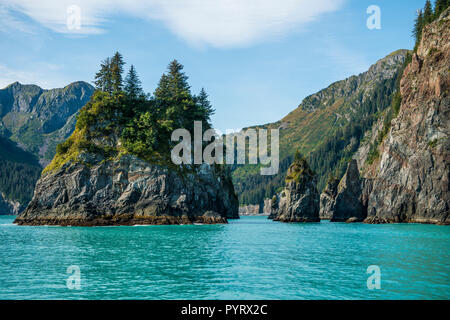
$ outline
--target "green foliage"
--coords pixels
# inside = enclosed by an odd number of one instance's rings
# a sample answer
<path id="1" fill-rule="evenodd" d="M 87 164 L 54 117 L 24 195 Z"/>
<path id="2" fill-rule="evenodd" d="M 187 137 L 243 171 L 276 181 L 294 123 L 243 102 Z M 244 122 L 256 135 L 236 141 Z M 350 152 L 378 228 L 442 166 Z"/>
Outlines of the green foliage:
<path id="1" fill-rule="evenodd" d="M 402 99 L 400 92 L 400 83 L 401 77 L 399 76 L 396 81 L 395 86 L 396 90 L 391 98 L 391 102 L 390 107 L 384 117 L 383 123 L 383 127 L 378 134 L 377 138 L 370 146 L 369 152 L 368 156 L 366 160 L 366 164 L 371 165 L 379 158 L 380 154 L 378 150 L 379 146 L 387 135 L 391 127 L 392 120 L 398 116 L 400 110 Z M 399 72 L 400 76 L 406 67 L 411 61 L 411 56 L 409 52 L 402 67 Z"/>
<path id="2" fill-rule="evenodd" d="M 424 15 L 423 20 L 424 18 L 424 23 L 425 25 L 431 23 L 434 19 L 434 15 L 432 5 L 430 0 L 426 0 L 426 2 L 424 8 Z"/>
<path id="3" fill-rule="evenodd" d="M 279 174 L 272 176 L 261 176 L 257 167 L 251 168 L 247 166 L 236 166 L 233 172 L 233 180 L 241 205 L 262 204 L 265 198 L 270 198 L 284 187 L 288 168 L 294 160 L 294 150 L 300 150 L 305 156 L 310 168 L 316 173 L 318 190 L 322 190 L 326 185 L 329 176 L 331 175 L 338 179 L 342 177 L 350 160 L 361 144 L 366 132 L 371 130 L 378 117 L 389 109 L 396 93 L 396 87 L 403 72 L 403 68 L 398 68 L 395 76 L 391 79 L 387 79 L 377 84 L 368 96 L 363 100 L 363 93 L 355 93 L 341 106 L 339 100 L 328 103 L 326 108 L 321 107 L 312 112 L 304 112 L 298 109 L 285 118 L 291 123 L 291 128 L 280 130 L 280 169 Z M 358 112 L 353 114 L 351 121 L 339 121 L 334 114 L 347 111 L 354 108 Z M 334 93 L 340 89 L 339 82 L 330 86 Z M 306 102 L 318 106 L 321 104 L 310 97 Z M 298 112 L 299 119 L 294 118 L 294 112 Z M 410 61 L 410 56 L 405 60 Z M 337 105 L 340 109 L 336 110 Z"/>
<path id="4" fill-rule="evenodd" d="M 439 17 L 444 10 L 450 6 L 450 0 L 436 0 L 435 3 L 435 10 L 434 15 L 435 19 L 439 18 Z"/>
<path id="5" fill-rule="evenodd" d="M 434 11 L 430 0 L 426 0 L 423 10 L 419 10 L 416 18 L 413 31 L 413 35 L 415 39 L 415 44 L 414 51 L 417 51 L 417 49 L 422 37 L 423 28 L 427 25 L 438 19 L 441 13 L 447 9 L 450 5 L 450 0 L 435 0 Z"/>
<path id="6" fill-rule="evenodd" d="M 116 53 L 113 57 L 102 62 L 100 70 L 97 74 L 97 89 L 91 99 L 80 111 L 77 120 L 75 132 L 63 143 L 58 145 L 56 154 L 50 165 L 45 168 L 44 173 L 57 169 L 69 161 L 76 161 L 81 153 L 85 152 L 100 155 L 105 159 L 127 153 L 133 154 L 145 160 L 162 164 L 170 165 L 170 151 L 175 142 L 170 141 L 173 130 L 180 128 L 188 129 L 193 135 L 194 121 L 202 121 L 204 130 L 210 128 L 209 120 L 213 110 L 203 89 L 198 97 L 191 94 L 187 76 L 182 72 L 183 66 L 175 60 L 169 64 L 167 73 L 163 75 L 155 92 L 155 98 L 144 95 L 135 67 L 131 66 L 125 81 L 125 87 L 121 83 L 124 62 L 120 54 Z"/>
<path id="7" fill-rule="evenodd" d="M 158 150 L 158 131 L 159 126 L 156 118 L 151 112 L 147 111 L 139 116 L 138 118 L 133 118 L 124 129 L 122 133 L 122 138 L 125 147 L 130 153 L 135 154 L 142 158 L 147 159 L 156 151 Z"/>
<path id="8" fill-rule="evenodd" d="M 0 192 L 4 194 L 5 198 L 10 200 L 17 201 L 21 203 L 26 203 L 30 201 L 34 191 L 34 187 L 40 175 L 42 169 L 34 156 L 18 147 L 12 142 L 5 138 L 0 137 Z"/>
<path id="9" fill-rule="evenodd" d="M 144 96 L 144 93 L 141 86 L 141 82 L 133 65 L 132 64 L 125 80 L 124 92 L 125 91 L 129 99 L 137 99 Z"/>
<path id="10" fill-rule="evenodd" d="M 69 150 L 73 143 L 73 140 L 69 139 L 68 139 L 62 143 L 57 145 L 56 150 L 57 153 L 62 154 L 66 153 Z"/>
<path id="11" fill-rule="evenodd" d="M 109 94 L 116 94 L 121 92 L 123 85 L 122 75 L 125 62 L 124 63 L 122 55 L 118 51 L 110 59 L 109 57 L 102 61 L 100 69 L 96 74 L 94 83 L 97 90 L 100 90 Z"/>
<path id="12" fill-rule="evenodd" d="M 198 105 L 199 103 L 200 109 L 200 113 L 204 114 L 205 120 L 209 122 L 211 117 L 215 112 L 216 111 L 212 108 L 211 104 L 208 99 L 208 96 L 204 88 L 202 88 L 199 95 L 196 98 Z"/>
<path id="13" fill-rule="evenodd" d="M 370 165 L 378 158 L 380 154 L 379 155 L 378 145 L 376 144 L 371 144 L 371 145 L 367 158 L 366 163 Z"/>
<path id="14" fill-rule="evenodd" d="M 286 177 L 285 181 L 288 182 L 294 181 L 295 182 L 300 183 L 305 180 L 302 179 L 313 177 L 314 173 L 310 168 L 305 157 L 297 150 L 294 159 L 294 161 L 289 168 Z"/>

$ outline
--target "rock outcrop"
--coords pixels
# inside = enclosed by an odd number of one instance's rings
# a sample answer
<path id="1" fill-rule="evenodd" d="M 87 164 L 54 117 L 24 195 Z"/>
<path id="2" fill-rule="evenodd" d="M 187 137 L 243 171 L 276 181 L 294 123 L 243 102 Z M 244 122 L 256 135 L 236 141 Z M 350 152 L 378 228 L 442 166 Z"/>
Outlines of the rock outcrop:
<path id="1" fill-rule="evenodd" d="M 318 187 L 321 191 L 325 187 L 330 169 L 337 172 L 339 162 L 352 155 L 345 152 L 327 149 L 326 145 L 334 140 L 338 141 L 339 149 L 355 151 L 359 145 L 361 137 L 370 126 L 365 124 L 369 118 L 373 119 L 390 105 L 389 95 L 394 92 L 397 80 L 401 75 L 401 70 L 409 50 L 397 50 L 376 62 L 365 72 L 334 83 L 324 89 L 305 98 L 298 107 L 283 118 L 276 122 L 255 126 L 261 129 L 280 129 L 280 174 L 272 176 L 262 176 L 248 165 L 234 167 L 233 177 L 236 189 L 241 201 L 248 202 L 252 204 L 261 204 L 267 196 L 267 189 L 271 190 L 271 196 L 285 185 L 280 176 L 285 175 L 294 154 L 294 150 L 300 150 L 311 159 L 317 174 Z M 343 139 L 339 132 L 355 126 L 359 127 L 351 134 Z M 332 152 L 336 154 L 329 157 L 324 152 Z"/>
<path id="2" fill-rule="evenodd" d="M 269 217 L 270 219 L 272 216 L 274 221 L 289 222 L 319 222 L 319 194 L 316 187 L 316 177 L 304 159 L 297 158 L 288 170 L 286 180 L 286 187 L 281 193 L 278 202 L 278 209 L 276 214 Z"/>
<path id="3" fill-rule="evenodd" d="M 362 204 L 362 180 L 360 179 L 358 167 L 356 160 L 352 160 L 348 165 L 346 172 L 343 177 L 338 186 L 338 191 L 335 198 L 334 204 L 329 206 L 333 208 L 331 220 L 333 222 L 362 222 L 366 217 L 366 213 Z"/>
<path id="4" fill-rule="evenodd" d="M 44 176 L 38 181 L 33 198 L 26 210 L 16 218 L 15 223 L 29 225 L 61 225 L 84 226 L 153 224 L 226 223 L 228 218 L 238 218 L 238 202 L 229 176 L 205 164 L 198 167 L 195 172 L 181 174 L 174 170 L 151 164 L 131 155 L 125 155 L 116 160 L 99 161 L 97 157 L 85 154 L 82 162 L 69 162 L 59 169 Z"/>
<path id="5" fill-rule="evenodd" d="M 4 194 L 0 193 L 0 215 L 16 215 L 21 212 L 24 208 L 19 202 L 10 200 L 7 199 Z"/>
<path id="6" fill-rule="evenodd" d="M 368 216 L 365 222 L 372 223 L 407 222 L 449 224 L 450 200 L 449 182 L 450 144 L 449 138 L 450 128 L 450 99 L 449 95 L 450 79 L 450 9 L 447 9 L 438 20 L 424 27 L 421 42 L 416 53 L 413 54 L 412 61 L 405 69 L 400 85 L 400 91 L 402 99 L 399 114 L 392 122 L 392 126 L 384 142 L 379 149 L 381 155 L 376 167 L 370 194 L 368 198 Z"/>
<path id="7" fill-rule="evenodd" d="M 449 168 L 450 158 L 450 99 L 449 95 L 450 79 L 450 9 L 447 9 L 437 21 L 425 26 L 417 52 L 413 53 L 412 60 L 405 69 L 400 82 L 400 91 L 401 101 L 397 116 L 392 120 L 391 125 L 385 137 L 377 147 L 378 158 L 368 162 L 369 145 L 363 143 L 355 155 L 338 187 L 338 192 L 335 199 L 327 194 L 322 195 L 322 210 L 328 214 L 332 211 L 332 221 L 345 221 L 350 222 L 363 221 L 367 223 L 419 223 L 450 224 L 450 193 L 449 188 L 450 172 Z M 380 132 L 384 130 L 382 118 L 374 124 L 366 140 L 372 143 L 380 137 Z M 362 167 L 360 176 L 357 163 Z"/>
<path id="8" fill-rule="evenodd" d="M 320 219 L 331 220 L 334 212 L 336 195 L 337 195 L 338 187 L 340 181 L 337 179 L 332 179 L 327 182 L 326 188 L 320 196 L 320 211 L 319 213 Z"/>
<path id="9" fill-rule="evenodd" d="M 248 216 L 259 215 L 260 213 L 260 205 L 248 205 L 246 206 L 240 206 L 239 209 L 239 215 L 242 216 Z"/>
<path id="10" fill-rule="evenodd" d="M 198 117 L 206 127 L 211 127 L 208 121 L 209 111 L 190 93 L 185 74 L 179 70 L 184 67 L 174 60 L 161 79 L 171 79 L 171 86 L 157 87 L 164 93 L 150 100 L 144 95 L 136 96 L 130 91 L 96 90 L 87 104 L 81 109 L 72 135 L 56 148 L 56 154 L 51 162 L 43 171 L 36 185 L 33 197 L 27 208 L 16 218 L 15 223 L 22 225 L 103 226 L 108 225 L 218 223 L 227 223 L 227 219 L 238 218 L 238 203 L 228 167 L 217 164 L 192 164 L 187 158 L 187 140 L 183 142 L 183 159 L 178 161 L 175 150 L 180 144 L 172 140 L 174 128 L 191 128 Z"/>

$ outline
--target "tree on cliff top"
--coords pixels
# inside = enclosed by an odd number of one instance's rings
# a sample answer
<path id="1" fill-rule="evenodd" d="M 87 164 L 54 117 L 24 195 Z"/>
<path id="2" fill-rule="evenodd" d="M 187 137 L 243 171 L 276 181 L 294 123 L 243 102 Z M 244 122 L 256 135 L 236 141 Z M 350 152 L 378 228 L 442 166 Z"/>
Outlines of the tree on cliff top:
<path id="1" fill-rule="evenodd" d="M 143 90 L 141 86 L 141 82 L 133 65 L 131 65 L 128 73 L 125 79 L 124 91 L 126 92 L 127 96 L 131 99 L 138 99 L 138 98 L 143 96 L 144 94 Z"/>
<path id="2" fill-rule="evenodd" d="M 100 70 L 96 74 L 94 83 L 97 89 L 106 92 L 110 94 L 117 94 L 122 91 L 123 83 L 122 77 L 124 65 L 125 63 L 122 56 L 118 51 L 110 58 L 106 58 L 101 64 Z"/>

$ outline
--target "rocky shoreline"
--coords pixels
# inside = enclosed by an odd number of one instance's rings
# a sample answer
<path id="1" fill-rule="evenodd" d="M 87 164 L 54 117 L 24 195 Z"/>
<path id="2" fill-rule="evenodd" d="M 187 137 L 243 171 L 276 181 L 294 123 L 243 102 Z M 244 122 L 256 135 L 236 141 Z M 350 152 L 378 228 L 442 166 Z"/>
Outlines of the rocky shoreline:
<path id="1" fill-rule="evenodd" d="M 65 226 L 81 226 L 85 227 L 100 226 L 122 226 L 145 225 L 177 225 L 200 224 L 227 224 L 228 222 L 226 218 L 215 215 L 209 216 L 199 216 L 193 217 L 185 216 L 177 217 L 165 215 L 150 217 L 139 217 L 132 214 L 125 215 L 107 216 L 102 216 L 91 219 L 83 219 L 69 218 L 71 219 L 57 218 L 50 219 L 42 218 L 36 218 L 30 219 L 24 218 L 16 219 L 15 223 L 19 225 L 39 226 L 40 225 Z"/>
<path id="2" fill-rule="evenodd" d="M 206 224 L 227 223 L 227 219 L 239 219 L 237 199 L 231 182 L 225 172 L 219 172 L 209 165 L 202 165 L 193 172 L 182 175 L 174 170 L 151 164 L 131 155 L 125 155 L 114 161 L 99 161 L 98 156 L 84 154 L 82 162 L 69 162 L 59 169 L 44 176 L 38 181 L 33 198 L 26 210 L 16 218 L 15 223 L 23 225 L 97 226 L 149 224 L 188 224 L 199 223 Z"/>

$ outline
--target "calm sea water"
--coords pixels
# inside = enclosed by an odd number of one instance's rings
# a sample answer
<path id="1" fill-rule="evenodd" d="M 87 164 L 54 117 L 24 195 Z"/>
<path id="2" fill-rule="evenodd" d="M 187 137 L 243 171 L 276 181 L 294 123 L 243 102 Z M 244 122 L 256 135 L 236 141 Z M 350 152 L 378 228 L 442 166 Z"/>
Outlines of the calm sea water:
<path id="1" fill-rule="evenodd" d="M 27 227 L 12 225 L 13 216 L 0 216 L 0 299 L 423 299 L 450 299 L 450 227 L 429 225 L 381 225 L 347 224 L 323 222 L 315 224 L 286 224 L 269 221 L 264 217 L 245 217 L 225 225 L 106 227 Z M 381 268 L 381 290 L 367 290 L 367 268 L 372 264 Z M 79 266 L 81 274 L 80 290 L 69 290 L 66 284 L 68 266 Z"/>

